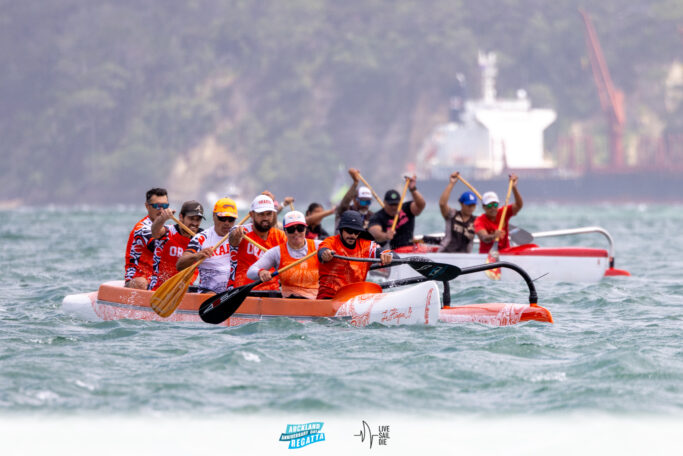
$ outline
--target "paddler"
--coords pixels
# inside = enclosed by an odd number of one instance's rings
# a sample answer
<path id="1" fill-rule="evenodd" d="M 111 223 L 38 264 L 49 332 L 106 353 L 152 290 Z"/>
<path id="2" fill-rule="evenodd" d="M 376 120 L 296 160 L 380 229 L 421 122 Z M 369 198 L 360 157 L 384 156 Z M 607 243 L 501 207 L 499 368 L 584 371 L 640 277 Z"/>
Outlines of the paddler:
<path id="1" fill-rule="evenodd" d="M 254 263 L 250 266 L 247 272 L 247 278 L 253 281 L 259 279 L 265 283 L 272 279 L 271 270 L 283 268 L 288 265 L 316 250 L 321 241 L 306 238 L 307 223 L 304 214 L 298 211 L 291 211 L 285 214 L 283 224 L 287 241 L 268 250 Z M 304 262 L 284 272 L 279 275 L 281 286 L 282 296 L 288 298 L 299 298 L 312 299 L 316 298 L 318 291 L 318 258 L 314 256 Z"/>
<path id="2" fill-rule="evenodd" d="M 322 299 L 332 298 L 339 289 L 348 284 L 365 281 L 371 263 L 365 262 L 356 262 L 338 259 L 333 257 L 334 254 L 350 257 L 361 258 L 381 258 L 381 265 L 388 265 L 394 257 L 391 251 L 383 250 L 376 242 L 358 237 L 364 230 L 362 215 L 356 211 L 350 210 L 342 214 L 339 225 L 339 234 L 327 238 L 320 244 L 318 252 L 319 268 L 319 288 L 317 298 Z"/>
<path id="3" fill-rule="evenodd" d="M 195 200 L 184 202 L 179 213 L 178 220 L 192 232 L 187 231 L 178 224 L 165 226 L 165 223 L 172 218 L 174 211 L 170 209 L 163 209 L 160 215 L 154 221 L 151 228 L 153 236 L 157 241 L 153 257 L 153 265 L 154 273 L 150 281 L 149 289 L 154 290 L 178 272 L 176 267 L 178 260 L 183 254 L 193 236 L 202 231 L 200 227 L 201 221 L 205 219 L 202 205 Z"/>
<path id="4" fill-rule="evenodd" d="M 321 240 L 329 237 L 329 233 L 322 227 L 322 220 L 326 217 L 335 213 L 336 208 L 332 207 L 331 209 L 325 210 L 321 203 L 313 202 L 309 206 L 305 214 L 306 224 L 307 222 L 306 235 L 306 239 Z"/>
<path id="5" fill-rule="evenodd" d="M 482 206 L 485 213 L 477 217 L 474 223 L 474 228 L 476 233 L 480 240 L 480 244 L 479 253 L 488 253 L 492 247 L 497 235 L 499 240 L 499 250 L 509 248 L 508 232 L 509 232 L 508 224 L 510 218 L 518 213 L 523 208 L 523 201 L 517 187 L 518 176 L 514 174 L 509 176 L 512 182 L 512 189 L 514 196 L 514 203 L 508 206 L 504 223 L 501 231 L 497 231 L 502 215 L 503 208 L 499 207 L 500 201 L 496 193 L 492 191 L 482 194 Z"/>
<path id="6" fill-rule="evenodd" d="M 185 269 L 201 259 L 206 258 L 199 266 L 199 286 L 202 291 L 211 291 L 218 293 L 227 290 L 230 276 L 233 272 L 231 262 L 231 249 L 227 241 L 214 250 L 213 248 L 233 227 L 238 216 L 238 212 L 235 201 L 230 198 L 222 198 L 215 203 L 213 211 L 213 219 L 214 225 L 195 235 L 189 242 L 184 252 L 177 262 L 176 266 L 178 271 Z"/>
<path id="7" fill-rule="evenodd" d="M 125 287 L 139 289 L 147 289 L 153 274 L 153 254 L 156 244 L 156 240 L 152 235 L 151 227 L 153 222 L 161 213 L 165 209 L 169 207 L 167 192 L 165 188 L 151 188 L 146 194 L 145 207 L 148 215 L 138 221 L 130 233 L 125 252 Z"/>
<path id="8" fill-rule="evenodd" d="M 418 190 L 416 184 L 416 176 L 412 175 L 409 179 L 408 186 L 413 199 L 402 204 L 401 208 L 398 207 L 401 200 L 401 196 L 398 191 L 392 189 L 387 191 L 384 198 L 384 208 L 374 214 L 369 223 L 368 230 L 377 242 L 382 245 L 389 244 L 391 249 L 412 245 L 415 222 L 415 217 L 420 215 L 426 206 L 426 202 Z M 392 229 L 395 215 L 399 214 L 395 229 Z"/>
<path id="9" fill-rule="evenodd" d="M 474 223 L 475 218 L 473 214 L 476 208 L 477 198 L 473 192 L 469 191 L 464 192 L 458 200 L 460 204 L 460 211 L 447 205 L 453 188 L 459 177 L 459 172 L 454 172 L 449 176 L 449 181 L 440 198 L 439 203 L 440 210 L 446 224 L 445 229 L 445 235 L 442 241 L 438 252 L 456 253 L 468 253 L 472 252 L 475 234 Z"/>
<path id="10" fill-rule="evenodd" d="M 364 186 L 359 186 L 360 176 L 359 170 L 355 168 L 350 168 L 348 172 L 353 181 L 351 186 L 346 193 L 337 207 L 335 213 L 335 234 L 339 234 L 339 222 L 342 214 L 348 210 L 353 210 L 359 212 L 362 216 L 364 227 L 363 237 L 372 240 L 372 237 L 366 232 L 370 219 L 375 214 L 370 209 L 373 195 L 370 189 Z"/>
<path id="11" fill-rule="evenodd" d="M 248 237 L 267 250 L 286 242 L 287 238 L 282 230 L 276 229 L 276 209 L 272 198 L 262 193 L 252 201 L 250 208 L 251 223 L 243 226 L 237 226 L 231 231 L 229 239 L 230 245 L 236 249 L 236 260 L 234 280 L 234 286 L 238 287 L 254 282 L 247 277 L 248 268 L 262 256 L 263 250 L 243 238 Z M 253 290 L 279 290 L 279 280 L 274 280 L 257 286 Z"/>

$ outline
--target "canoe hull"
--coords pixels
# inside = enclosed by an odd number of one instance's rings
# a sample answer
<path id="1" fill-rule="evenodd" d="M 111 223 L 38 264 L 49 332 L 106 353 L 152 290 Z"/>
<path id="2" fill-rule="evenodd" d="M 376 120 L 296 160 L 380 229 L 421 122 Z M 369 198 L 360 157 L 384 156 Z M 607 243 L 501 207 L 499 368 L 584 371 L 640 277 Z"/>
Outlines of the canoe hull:
<path id="1" fill-rule="evenodd" d="M 518 304 L 477 304 L 441 308 L 440 292 L 435 282 L 429 281 L 387 293 L 367 293 L 354 296 L 343 301 L 247 297 L 236 313 L 224 322 L 223 326 L 237 326 L 270 318 L 285 317 L 303 321 L 324 318 L 342 319 L 359 328 L 374 323 L 385 325 L 434 325 L 438 321 L 450 323 L 482 323 L 497 326 L 504 326 L 532 320 L 552 323 L 552 317 L 549 311 L 543 307 Z M 124 288 L 121 281 L 103 283 L 97 292 L 69 295 L 64 298 L 62 306 L 64 312 L 82 319 L 100 321 L 127 319 L 154 321 L 190 322 L 203 323 L 198 314 L 199 305 L 210 295 L 187 293 L 177 310 L 166 319 L 155 314 L 149 303 L 153 292 Z"/>

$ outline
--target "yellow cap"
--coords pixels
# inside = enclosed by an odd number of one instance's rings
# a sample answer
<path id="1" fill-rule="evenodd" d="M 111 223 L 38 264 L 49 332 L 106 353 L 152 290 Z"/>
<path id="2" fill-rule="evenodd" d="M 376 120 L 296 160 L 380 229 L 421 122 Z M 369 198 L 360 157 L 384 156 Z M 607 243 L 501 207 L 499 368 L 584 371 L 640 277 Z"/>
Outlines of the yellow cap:
<path id="1" fill-rule="evenodd" d="M 217 201 L 214 207 L 213 211 L 217 216 L 224 217 L 238 217 L 238 213 L 235 201 L 230 198 L 222 198 Z"/>

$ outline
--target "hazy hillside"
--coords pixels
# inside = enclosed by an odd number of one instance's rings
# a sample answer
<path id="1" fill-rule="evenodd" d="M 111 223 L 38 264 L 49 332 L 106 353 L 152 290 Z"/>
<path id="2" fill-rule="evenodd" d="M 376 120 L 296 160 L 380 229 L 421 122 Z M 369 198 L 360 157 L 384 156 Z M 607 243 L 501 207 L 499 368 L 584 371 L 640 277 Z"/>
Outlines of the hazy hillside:
<path id="1" fill-rule="evenodd" d="M 448 94 L 457 71 L 466 75 L 470 96 L 479 96 L 477 50 L 497 51 L 500 64 L 498 90 L 503 96 L 525 87 L 535 105 L 556 108 L 559 120 L 549 133 L 547 147 L 575 121 L 603 121 L 587 58 L 583 26 L 576 9 L 581 2 L 566 0 L 388 1 L 366 0 L 330 1 L 168 0 L 155 2 L 87 0 L 26 2 L 0 1 L 0 71 L 1 200 L 21 199 L 26 202 L 139 202 L 148 186 L 164 185 L 191 193 L 220 188 L 228 179 L 250 192 L 265 188 L 297 195 L 327 196 L 339 166 L 357 166 L 379 187 L 393 183 L 434 123 L 446 119 Z M 604 0 L 586 8 L 593 17 L 615 83 L 626 92 L 630 130 L 645 128 L 644 117 L 664 128 L 683 130 L 683 110 L 665 106 L 665 78 L 673 61 L 682 59 L 683 0 L 620 1 Z"/>

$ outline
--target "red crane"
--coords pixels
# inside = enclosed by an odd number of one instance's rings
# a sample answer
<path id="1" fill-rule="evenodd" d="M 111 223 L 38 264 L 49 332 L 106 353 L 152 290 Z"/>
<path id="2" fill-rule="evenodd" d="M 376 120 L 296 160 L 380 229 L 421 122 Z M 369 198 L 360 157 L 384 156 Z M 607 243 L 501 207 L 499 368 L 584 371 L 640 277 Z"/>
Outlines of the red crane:
<path id="1" fill-rule="evenodd" d="M 624 167 L 623 134 L 625 122 L 624 99 L 624 93 L 614 86 L 596 33 L 589 16 L 584 10 L 579 8 L 579 12 L 583 19 L 586 29 L 586 39 L 589 57 L 602 108 L 607 117 L 610 133 L 610 151 L 612 169 L 619 169 Z"/>

